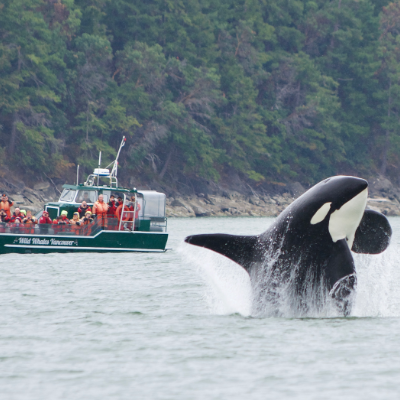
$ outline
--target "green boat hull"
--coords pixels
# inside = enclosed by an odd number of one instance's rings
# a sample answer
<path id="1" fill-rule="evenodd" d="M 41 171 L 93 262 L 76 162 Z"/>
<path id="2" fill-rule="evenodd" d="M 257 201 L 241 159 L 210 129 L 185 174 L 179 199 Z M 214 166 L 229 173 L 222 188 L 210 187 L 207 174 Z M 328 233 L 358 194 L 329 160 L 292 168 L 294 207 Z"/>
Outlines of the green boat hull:
<path id="1" fill-rule="evenodd" d="M 113 231 L 102 230 L 93 236 L 67 235 L 49 235 L 31 234 L 9 233 L 0 233 L 0 254 L 13 253 L 29 254 L 42 253 L 51 253 L 55 252 L 59 253 L 72 252 L 164 252 L 168 237 L 168 233 L 147 232 Z"/>

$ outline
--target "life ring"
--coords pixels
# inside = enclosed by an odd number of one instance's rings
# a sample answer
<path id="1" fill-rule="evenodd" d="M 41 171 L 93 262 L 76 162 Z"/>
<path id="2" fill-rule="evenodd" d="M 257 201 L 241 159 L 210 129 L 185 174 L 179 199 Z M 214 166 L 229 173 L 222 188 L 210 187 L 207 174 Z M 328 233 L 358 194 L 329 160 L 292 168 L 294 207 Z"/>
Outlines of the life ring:
<path id="1" fill-rule="evenodd" d="M 124 211 L 122 221 L 128 221 L 130 217 L 130 213 L 129 215 L 130 210 L 125 204 L 124 209 Z M 116 211 L 116 215 L 119 221 L 121 220 L 122 206 L 121 204 L 117 209 Z M 124 212 L 127 211 L 128 213 Z"/>

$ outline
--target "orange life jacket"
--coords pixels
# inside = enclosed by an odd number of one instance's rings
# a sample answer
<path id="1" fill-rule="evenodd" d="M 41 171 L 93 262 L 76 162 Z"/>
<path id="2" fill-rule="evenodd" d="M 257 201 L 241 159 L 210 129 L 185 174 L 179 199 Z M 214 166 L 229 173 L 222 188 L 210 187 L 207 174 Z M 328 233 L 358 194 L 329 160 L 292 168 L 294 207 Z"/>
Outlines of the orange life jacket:
<path id="1" fill-rule="evenodd" d="M 8 200 L 6 201 L 1 201 L 0 204 L 0 209 L 4 209 L 7 214 L 8 217 L 11 217 L 11 207 L 13 204 L 14 203 Z"/>
<path id="2" fill-rule="evenodd" d="M 108 204 L 104 202 L 96 201 L 94 205 L 93 206 L 93 214 L 102 215 L 107 215 L 108 205 Z"/>

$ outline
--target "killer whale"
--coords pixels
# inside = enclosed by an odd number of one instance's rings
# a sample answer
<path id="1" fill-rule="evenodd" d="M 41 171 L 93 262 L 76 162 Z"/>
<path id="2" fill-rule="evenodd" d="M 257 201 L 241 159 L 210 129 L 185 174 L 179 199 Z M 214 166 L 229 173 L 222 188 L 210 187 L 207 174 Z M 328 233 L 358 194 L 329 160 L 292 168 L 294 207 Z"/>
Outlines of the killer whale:
<path id="1" fill-rule="evenodd" d="M 190 244 L 206 248 L 221 254 L 241 265 L 249 274 L 253 292 L 253 313 L 261 313 L 267 304 L 274 313 L 279 315 L 280 297 L 290 295 L 290 308 L 298 315 L 306 314 L 310 307 L 320 309 L 329 299 L 333 301 L 341 314 L 349 315 L 357 282 L 355 264 L 351 252 L 369 254 L 378 254 L 384 251 L 389 245 L 392 232 L 389 222 L 384 215 L 375 211 L 365 209 L 368 195 L 368 183 L 364 179 L 348 176 L 335 176 L 318 183 L 297 199 L 282 212 L 268 229 L 263 234 L 252 236 L 242 236 L 223 234 L 205 234 L 188 236 L 184 241 Z"/>

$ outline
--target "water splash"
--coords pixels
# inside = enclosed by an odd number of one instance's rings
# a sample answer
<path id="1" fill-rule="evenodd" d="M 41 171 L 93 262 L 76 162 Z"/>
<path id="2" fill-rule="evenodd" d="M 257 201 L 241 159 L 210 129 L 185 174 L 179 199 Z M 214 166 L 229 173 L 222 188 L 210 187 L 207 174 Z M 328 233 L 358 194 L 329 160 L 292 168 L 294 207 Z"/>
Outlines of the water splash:
<path id="1" fill-rule="evenodd" d="M 252 290 L 249 277 L 246 271 L 241 267 L 227 258 L 208 250 L 191 246 L 183 243 L 178 249 L 185 261 L 194 268 L 205 283 L 205 290 L 203 297 L 209 309 L 211 314 L 224 315 L 238 313 L 244 316 L 251 316 L 252 306 Z"/>
<path id="2" fill-rule="evenodd" d="M 318 318 L 333 318 L 342 316 L 337 307 L 322 285 L 317 291 L 310 286 L 306 286 L 306 294 L 304 298 L 307 303 L 306 311 L 298 301 L 293 286 L 296 266 L 292 270 L 291 276 L 285 284 L 277 283 L 278 277 L 270 273 L 265 276 L 261 285 L 252 289 L 248 275 L 242 268 L 232 261 L 220 255 L 205 249 L 182 245 L 179 250 L 186 261 L 195 268 L 205 284 L 204 299 L 211 313 L 216 315 L 238 313 L 247 316 L 265 317 L 278 316 L 289 318 L 309 317 Z M 357 288 L 354 298 L 351 316 L 360 317 L 391 317 L 400 316 L 400 270 L 398 266 L 398 251 L 397 246 L 391 246 L 387 251 L 379 255 L 365 255 L 353 254 L 357 272 Z M 264 290 L 267 285 L 271 289 L 270 296 L 260 292 Z M 253 297 L 259 299 L 253 305 Z M 311 276 L 306 281 L 313 282 Z"/>
<path id="3" fill-rule="evenodd" d="M 363 317 L 396 317 L 400 316 L 400 280 L 399 257 L 399 250 L 397 245 L 393 244 L 383 253 L 378 255 L 364 255 L 354 254 L 358 281 L 357 292 L 355 302 L 353 307 L 352 316 Z"/>

